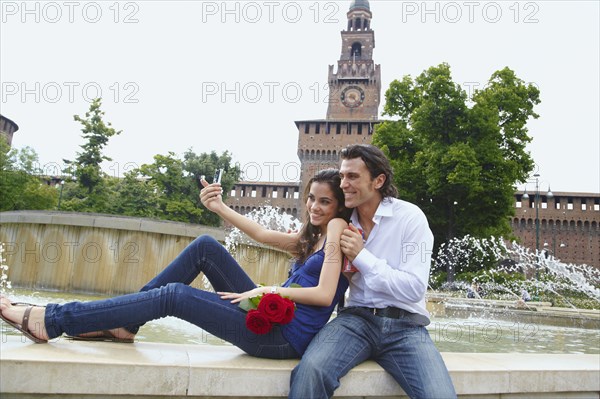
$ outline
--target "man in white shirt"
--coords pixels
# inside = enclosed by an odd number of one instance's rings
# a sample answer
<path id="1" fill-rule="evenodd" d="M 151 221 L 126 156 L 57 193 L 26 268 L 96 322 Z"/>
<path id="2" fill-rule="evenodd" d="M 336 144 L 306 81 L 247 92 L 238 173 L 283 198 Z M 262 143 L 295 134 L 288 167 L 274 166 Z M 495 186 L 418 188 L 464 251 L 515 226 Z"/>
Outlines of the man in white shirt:
<path id="1" fill-rule="evenodd" d="M 373 359 L 392 375 L 410 398 L 455 398 L 456 394 L 445 364 L 425 327 L 430 321 L 425 302 L 433 245 L 433 237 L 424 214 L 416 205 L 395 198 L 398 192 L 393 184 L 391 166 L 382 151 L 371 145 L 352 145 L 341 151 L 342 161 L 340 171 L 346 206 L 354 209 L 350 226 L 343 234 L 340 242 L 341 250 L 358 271 L 350 275 L 350 292 L 346 307 L 338 312 L 338 316 L 325 326 L 313 340 L 292 374 L 289 397 L 294 399 L 317 398 L 329 398 L 340 384 L 339 379 L 355 366 L 368 359 Z"/>

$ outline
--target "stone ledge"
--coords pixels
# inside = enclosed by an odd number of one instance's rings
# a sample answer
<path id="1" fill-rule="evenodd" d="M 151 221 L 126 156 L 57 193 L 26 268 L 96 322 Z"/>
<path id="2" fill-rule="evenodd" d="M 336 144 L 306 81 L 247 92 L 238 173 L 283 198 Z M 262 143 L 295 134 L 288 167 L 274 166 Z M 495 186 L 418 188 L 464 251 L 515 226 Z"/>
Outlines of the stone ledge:
<path id="1" fill-rule="evenodd" d="M 441 293 L 428 293 L 426 297 L 429 312 L 435 317 L 464 318 L 469 318 L 473 313 L 486 315 L 498 320 L 512 321 L 517 320 L 528 323 L 538 323 L 562 327 L 566 326 L 600 330 L 600 310 L 553 307 L 547 302 L 529 302 L 519 303 L 514 300 L 471 299 L 454 297 Z"/>
<path id="2" fill-rule="evenodd" d="M 287 396 L 290 372 L 298 361 L 292 360 L 279 361 L 249 357 L 233 346 L 183 345 L 152 343 L 120 344 L 112 343 L 75 342 L 65 339 L 57 339 L 46 345 L 33 344 L 20 337 L 3 334 L 0 346 L 0 390 L 2 397 L 31 398 L 49 394 L 82 397 L 118 397 L 122 395 L 205 398 L 214 397 L 283 397 Z M 460 398 L 600 398 L 600 363 L 598 355 L 489 354 L 442 353 Z M 404 397 L 401 389 L 376 363 L 369 361 L 357 367 L 342 379 L 342 385 L 336 392 L 336 397 Z"/>
<path id="3" fill-rule="evenodd" d="M 532 311 L 536 311 L 540 308 L 547 308 L 552 307 L 552 302 L 544 302 L 530 301 L 520 304 L 516 303 L 518 298 L 511 300 L 488 299 L 478 298 L 469 298 L 452 296 L 448 294 L 433 292 L 427 293 L 427 299 L 429 302 L 464 305 L 469 304 L 470 306 L 477 305 L 498 308 L 504 308 L 527 309 Z"/>
<path id="4" fill-rule="evenodd" d="M 28 211 L 14 211 L 0 212 L 0 224 L 6 223 L 25 224 L 48 224 L 102 228 L 133 231 L 138 231 L 162 234 L 168 234 L 191 237 L 194 238 L 203 234 L 211 235 L 220 241 L 224 241 L 225 235 L 223 229 L 208 226 L 162 220 L 134 217 L 103 214 L 70 212 L 50 211 Z"/>

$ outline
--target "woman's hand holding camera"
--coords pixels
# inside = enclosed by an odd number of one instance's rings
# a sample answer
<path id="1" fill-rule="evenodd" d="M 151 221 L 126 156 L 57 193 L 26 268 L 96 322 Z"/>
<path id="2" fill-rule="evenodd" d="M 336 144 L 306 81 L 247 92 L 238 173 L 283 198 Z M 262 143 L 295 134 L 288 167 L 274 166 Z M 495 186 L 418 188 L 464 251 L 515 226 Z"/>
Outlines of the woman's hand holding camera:
<path id="1" fill-rule="evenodd" d="M 200 199 L 203 205 L 208 209 L 216 213 L 224 204 L 222 200 L 222 188 L 220 183 L 216 183 L 210 184 L 202 177 L 200 181 L 203 187 L 200 192 Z"/>

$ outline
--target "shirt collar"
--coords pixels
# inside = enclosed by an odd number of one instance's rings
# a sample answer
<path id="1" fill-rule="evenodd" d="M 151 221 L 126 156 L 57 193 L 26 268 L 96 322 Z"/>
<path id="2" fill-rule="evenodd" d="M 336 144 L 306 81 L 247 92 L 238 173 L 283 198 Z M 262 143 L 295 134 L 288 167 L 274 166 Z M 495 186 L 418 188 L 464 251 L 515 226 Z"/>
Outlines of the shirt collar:
<path id="1" fill-rule="evenodd" d="M 393 216 L 393 201 L 385 199 L 380 202 L 376 211 L 372 219 L 374 223 L 378 224 L 382 217 L 389 217 Z M 355 208 L 351 216 L 351 221 L 354 225 L 358 225 L 358 213 Z"/>

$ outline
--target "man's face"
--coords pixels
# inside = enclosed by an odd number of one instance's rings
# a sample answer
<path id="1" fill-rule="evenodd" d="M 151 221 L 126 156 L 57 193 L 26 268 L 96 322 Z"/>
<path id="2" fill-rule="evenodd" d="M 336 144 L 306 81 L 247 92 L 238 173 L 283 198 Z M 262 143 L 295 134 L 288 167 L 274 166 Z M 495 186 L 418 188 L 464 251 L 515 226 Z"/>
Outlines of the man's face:
<path id="1" fill-rule="evenodd" d="M 341 185 L 340 186 L 344 194 L 345 200 L 345 206 L 349 208 L 355 208 L 371 201 L 380 201 L 380 196 L 377 189 L 381 187 L 381 177 L 375 179 L 371 179 L 370 173 L 364 161 L 361 158 L 343 159 L 340 168 Z"/>

